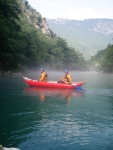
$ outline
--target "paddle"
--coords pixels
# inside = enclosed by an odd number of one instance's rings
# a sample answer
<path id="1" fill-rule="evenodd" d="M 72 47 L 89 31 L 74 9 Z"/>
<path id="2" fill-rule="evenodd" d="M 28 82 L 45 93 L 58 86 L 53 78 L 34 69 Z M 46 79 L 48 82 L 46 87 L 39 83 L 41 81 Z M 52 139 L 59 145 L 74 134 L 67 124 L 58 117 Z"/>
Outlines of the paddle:
<path id="1" fill-rule="evenodd" d="M 79 90 L 83 91 L 82 85 L 83 86 L 86 82 L 85 80 L 81 86 L 77 86 L 72 84 L 71 85 L 75 87 L 75 90 Z"/>
<path id="2" fill-rule="evenodd" d="M 68 84 L 72 86 L 73 86 L 75 90 L 83 90 L 81 86 L 77 86 L 73 84 Z M 56 83 L 60 83 L 65 84 L 65 81 L 64 80 L 60 80 Z M 85 82 L 84 81 L 84 83 L 85 83 Z"/>
<path id="3" fill-rule="evenodd" d="M 81 90 L 79 91 L 83 90 L 81 86 L 77 86 L 76 85 L 75 90 Z"/>
<path id="4" fill-rule="evenodd" d="M 78 86 L 71 84 L 74 88 L 76 90 L 83 90 L 81 86 Z"/>

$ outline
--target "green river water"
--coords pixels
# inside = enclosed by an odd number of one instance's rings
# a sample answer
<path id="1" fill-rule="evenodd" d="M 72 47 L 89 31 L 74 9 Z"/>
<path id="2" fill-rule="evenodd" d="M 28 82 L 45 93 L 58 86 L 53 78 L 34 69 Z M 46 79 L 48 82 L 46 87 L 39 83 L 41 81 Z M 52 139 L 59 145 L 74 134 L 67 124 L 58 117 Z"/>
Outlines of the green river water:
<path id="1" fill-rule="evenodd" d="M 86 85 L 84 86 L 83 91 L 69 90 L 62 89 L 60 90 L 56 89 L 42 88 L 29 88 L 25 85 L 23 81 L 22 76 L 16 77 L 0 77 L 0 143 L 6 147 L 16 147 L 22 150 L 113 150 L 113 75 L 109 74 L 105 74 L 92 72 L 70 72 L 73 77 L 73 81 L 86 81 Z M 48 71 L 48 75 L 50 80 L 56 80 L 61 77 L 65 73 L 51 72 Z M 35 79 L 38 78 L 39 74 L 35 72 L 25 74 L 25 76 Z"/>

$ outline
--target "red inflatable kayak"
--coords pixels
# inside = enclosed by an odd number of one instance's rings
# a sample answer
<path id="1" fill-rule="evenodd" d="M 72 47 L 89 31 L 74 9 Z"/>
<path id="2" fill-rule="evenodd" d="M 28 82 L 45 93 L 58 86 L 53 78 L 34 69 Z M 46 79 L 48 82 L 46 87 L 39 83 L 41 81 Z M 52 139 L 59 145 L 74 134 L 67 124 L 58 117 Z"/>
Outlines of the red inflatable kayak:
<path id="1" fill-rule="evenodd" d="M 26 77 L 23 77 L 25 83 L 30 86 L 35 87 L 40 87 L 55 88 L 62 88 L 69 89 L 73 89 L 77 87 L 82 87 L 86 82 L 85 81 L 81 82 L 73 82 L 72 85 L 62 83 L 58 83 L 54 81 L 40 82 L 39 81 L 30 79 Z"/>

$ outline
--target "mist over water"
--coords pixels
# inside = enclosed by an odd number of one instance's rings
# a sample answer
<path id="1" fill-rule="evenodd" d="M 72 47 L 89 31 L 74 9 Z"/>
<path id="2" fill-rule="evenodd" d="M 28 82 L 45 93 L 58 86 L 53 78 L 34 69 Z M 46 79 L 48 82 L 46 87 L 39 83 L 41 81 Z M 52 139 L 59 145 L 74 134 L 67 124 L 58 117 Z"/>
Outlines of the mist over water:
<path id="1" fill-rule="evenodd" d="M 0 78 L 0 143 L 7 147 L 11 147 L 11 146 L 19 148 L 22 150 L 48 150 L 52 149 L 59 150 L 86 150 L 112 150 L 113 148 L 113 74 L 105 74 L 93 72 L 85 72 L 69 71 L 74 81 L 86 81 L 86 85 L 82 88 L 85 90 L 81 91 L 60 89 L 40 88 L 29 88 L 23 81 L 22 76 L 25 76 L 32 79 L 38 79 L 40 76 L 40 70 L 34 70 L 36 71 L 24 72 L 23 75 L 18 77 L 4 77 Z M 64 74 L 64 70 L 58 71 L 46 70 L 48 76 L 48 80 L 55 81 L 59 80 Z"/>
<path id="2" fill-rule="evenodd" d="M 75 81 L 79 82 L 82 81 L 86 81 L 86 86 L 90 87 L 89 86 L 91 87 L 89 88 L 95 87 L 97 87 L 95 86 L 102 88 L 100 87 L 105 88 L 107 85 L 107 87 L 111 87 L 112 89 L 113 78 L 113 74 L 106 74 L 99 72 L 92 72 L 94 71 L 85 72 L 75 71 L 77 70 L 73 71 L 69 70 L 70 75 L 71 73 L 72 78 L 72 82 L 77 82 Z M 58 81 L 61 77 L 65 76 L 64 70 L 60 71 L 62 70 L 58 71 L 60 70 L 57 71 L 56 69 L 56 71 L 48 70 L 45 69 L 46 72 L 48 76 L 48 81 Z M 40 70 L 37 69 L 37 70 L 29 72 L 24 73 L 23 76 L 27 76 L 28 78 L 35 79 L 39 79 L 40 77 Z"/>

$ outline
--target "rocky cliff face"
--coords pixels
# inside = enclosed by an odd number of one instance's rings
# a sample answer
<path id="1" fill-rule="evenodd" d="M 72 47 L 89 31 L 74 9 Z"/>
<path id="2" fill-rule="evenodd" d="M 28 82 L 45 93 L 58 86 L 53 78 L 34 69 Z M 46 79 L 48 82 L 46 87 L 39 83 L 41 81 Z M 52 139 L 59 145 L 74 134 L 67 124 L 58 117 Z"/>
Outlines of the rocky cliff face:
<path id="1" fill-rule="evenodd" d="M 93 31 L 101 33 L 105 35 L 111 35 L 113 32 L 113 20 L 100 20 L 98 21 L 94 24 L 92 29 Z"/>
<path id="2" fill-rule="evenodd" d="M 47 36 L 54 37 L 55 35 L 51 30 L 49 27 L 45 18 L 42 18 L 41 14 L 38 12 L 33 8 L 29 5 L 28 1 L 24 0 L 19 0 L 19 2 L 20 2 L 23 14 L 28 18 L 29 22 L 31 22 L 31 24 L 33 24 L 35 28 L 38 28 L 36 29 L 43 31 L 41 32 Z"/>
<path id="3" fill-rule="evenodd" d="M 74 26 L 76 28 L 80 26 L 84 26 L 84 29 L 89 30 L 91 30 L 95 32 L 101 33 L 105 35 L 109 35 L 113 33 L 113 19 L 86 19 L 82 21 L 78 20 L 73 20 L 58 18 L 56 19 L 47 19 L 48 23 L 50 24 L 54 24 L 55 26 L 59 25 L 63 25 L 67 26 L 66 25 L 70 26 Z"/>
<path id="4" fill-rule="evenodd" d="M 113 34 L 113 19 L 86 19 L 88 20 L 84 20 L 83 23 L 83 25 L 86 21 L 88 29 L 88 30 L 92 30 L 93 32 L 97 32 L 102 34 L 105 35 L 109 36 L 109 35 Z"/>

